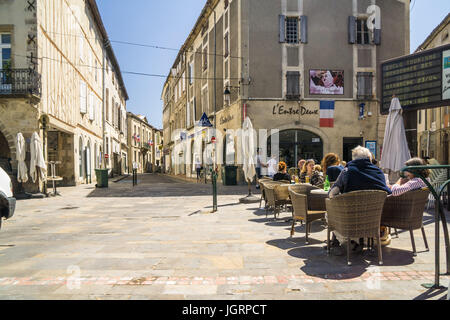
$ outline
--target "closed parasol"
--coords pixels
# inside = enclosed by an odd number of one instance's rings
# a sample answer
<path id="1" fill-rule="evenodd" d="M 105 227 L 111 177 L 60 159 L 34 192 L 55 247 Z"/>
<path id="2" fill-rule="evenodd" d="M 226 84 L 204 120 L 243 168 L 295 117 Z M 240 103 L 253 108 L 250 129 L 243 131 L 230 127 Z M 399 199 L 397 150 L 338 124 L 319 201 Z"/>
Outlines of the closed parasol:
<path id="1" fill-rule="evenodd" d="M 409 150 L 405 132 L 405 128 L 402 115 L 402 108 L 398 98 L 394 97 L 392 100 L 386 124 L 384 140 L 380 165 L 384 169 L 388 169 L 398 173 L 405 165 L 405 162 L 412 158 Z"/>
<path id="2" fill-rule="evenodd" d="M 25 140 L 22 134 L 23 133 L 18 133 L 16 139 L 16 159 L 18 162 L 17 181 L 20 183 L 26 183 L 28 180 L 27 167 L 25 162 L 26 156 L 26 147 Z"/>
<path id="3" fill-rule="evenodd" d="M 31 139 L 30 150 L 31 155 L 30 166 L 30 175 L 32 179 L 33 183 L 35 183 L 37 179 L 37 168 L 39 168 L 40 179 L 45 182 L 47 169 L 43 154 L 43 148 L 41 140 L 38 134 L 34 132 Z"/>

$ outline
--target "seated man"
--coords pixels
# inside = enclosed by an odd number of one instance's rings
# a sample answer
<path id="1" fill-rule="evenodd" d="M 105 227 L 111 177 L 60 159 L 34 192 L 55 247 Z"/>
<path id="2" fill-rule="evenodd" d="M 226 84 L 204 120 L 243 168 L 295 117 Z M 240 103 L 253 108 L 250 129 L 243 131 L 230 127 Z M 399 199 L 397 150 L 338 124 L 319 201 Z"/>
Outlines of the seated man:
<path id="1" fill-rule="evenodd" d="M 372 156 L 370 151 L 363 147 L 359 146 L 352 150 L 352 161 L 348 163 L 346 168 L 343 169 L 336 182 L 330 190 L 329 193 L 329 197 L 332 198 L 340 193 L 346 193 L 354 191 L 367 190 L 382 190 L 390 194 L 392 193 L 390 188 L 386 184 L 383 172 L 370 161 Z"/>
<path id="2" fill-rule="evenodd" d="M 346 168 L 343 169 L 336 182 L 330 190 L 329 193 L 329 198 L 333 198 L 337 195 L 354 191 L 369 190 L 381 190 L 391 194 L 391 189 L 386 184 L 383 171 L 372 163 L 372 153 L 366 148 L 359 146 L 352 150 L 352 161 L 348 163 Z M 332 247 L 341 249 L 339 242 L 333 233 Z M 363 239 L 359 239 L 360 244 L 355 244 L 354 251 L 362 249 Z M 342 250 L 333 250 L 338 255 L 342 254 Z"/>

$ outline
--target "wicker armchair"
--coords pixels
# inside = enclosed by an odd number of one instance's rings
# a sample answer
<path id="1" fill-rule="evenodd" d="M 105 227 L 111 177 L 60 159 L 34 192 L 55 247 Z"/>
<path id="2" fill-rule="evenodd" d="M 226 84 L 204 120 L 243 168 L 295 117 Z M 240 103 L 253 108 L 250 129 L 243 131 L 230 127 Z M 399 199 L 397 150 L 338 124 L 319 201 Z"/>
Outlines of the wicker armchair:
<path id="1" fill-rule="evenodd" d="M 383 265 L 380 236 L 380 226 L 382 210 L 387 196 L 386 192 L 378 190 L 365 190 L 352 192 L 339 195 L 332 199 L 326 199 L 327 216 L 328 220 L 327 241 L 327 252 L 330 253 L 330 232 L 335 231 L 343 237 L 347 239 L 347 263 L 351 266 L 350 257 L 350 242 L 351 238 L 376 238 L 378 246 L 379 264 Z"/>
<path id="2" fill-rule="evenodd" d="M 308 206 L 308 210 L 319 211 L 326 211 L 326 208 L 324 199 L 320 197 L 317 197 L 311 196 L 311 191 L 314 190 L 320 189 L 319 187 L 313 186 L 309 184 L 301 184 L 297 185 L 293 185 L 289 187 L 296 193 L 307 195 Z"/>
<path id="3" fill-rule="evenodd" d="M 414 257 L 417 255 L 414 237 L 413 230 L 421 229 L 426 249 L 429 250 L 428 244 L 423 226 L 423 216 L 425 205 L 428 201 L 429 189 L 423 188 L 425 189 L 410 191 L 397 197 L 391 196 L 388 197 L 384 205 L 381 220 L 381 225 L 397 229 L 409 230 L 410 234 Z"/>
<path id="4" fill-rule="evenodd" d="M 322 219 L 325 217 L 326 211 L 316 211 L 308 210 L 308 195 L 295 191 L 302 188 L 296 188 L 297 186 L 289 186 L 289 193 L 293 208 L 293 218 L 290 237 L 293 237 L 295 230 L 295 222 L 300 221 L 305 223 L 305 243 L 309 245 L 308 236 L 310 229 L 311 223 L 316 220 Z"/>
<path id="5" fill-rule="evenodd" d="M 275 185 L 281 184 L 281 183 L 277 181 L 273 181 L 273 180 L 269 178 L 265 178 L 260 180 L 260 186 L 261 194 L 260 203 L 259 207 L 261 208 L 262 201 L 264 200 L 265 204 L 265 209 L 269 208 L 268 207 L 268 201 L 265 189 L 265 186 L 269 184 L 277 184 Z"/>
<path id="6" fill-rule="evenodd" d="M 288 196 L 286 200 L 286 198 L 285 193 L 283 189 L 279 190 L 275 190 L 282 185 L 281 184 L 283 183 L 278 182 L 273 182 L 269 183 L 264 183 L 264 190 L 267 201 L 266 212 L 266 219 L 269 212 L 267 211 L 272 210 L 274 214 L 274 218 L 276 218 L 277 212 L 279 215 L 280 208 L 286 204 L 287 204 Z"/>

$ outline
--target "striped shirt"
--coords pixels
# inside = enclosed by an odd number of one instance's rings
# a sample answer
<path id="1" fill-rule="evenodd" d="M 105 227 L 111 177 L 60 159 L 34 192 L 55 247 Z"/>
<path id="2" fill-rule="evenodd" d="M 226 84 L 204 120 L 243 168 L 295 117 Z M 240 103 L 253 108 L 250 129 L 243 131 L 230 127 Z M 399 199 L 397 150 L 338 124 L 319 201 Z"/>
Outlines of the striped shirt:
<path id="1" fill-rule="evenodd" d="M 393 197 L 394 196 L 399 196 L 409 191 L 417 190 L 428 186 L 419 178 L 415 177 L 407 182 L 405 184 L 401 185 L 396 184 L 391 187 Z"/>

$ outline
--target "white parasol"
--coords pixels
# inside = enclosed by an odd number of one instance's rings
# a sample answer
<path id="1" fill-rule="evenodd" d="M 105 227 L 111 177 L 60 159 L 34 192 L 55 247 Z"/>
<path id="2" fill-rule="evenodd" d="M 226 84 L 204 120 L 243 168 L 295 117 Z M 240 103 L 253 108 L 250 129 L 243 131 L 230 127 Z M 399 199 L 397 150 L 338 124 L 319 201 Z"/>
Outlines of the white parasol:
<path id="1" fill-rule="evenodd" d="M 20 183 L 26 183 L 28 180 L 27 167 L 25 162 L 26 154 L 26 149 L 25 140 L 22 134 L 23 133 L 18 133 L 16 139 L 16 160 L 18 161 L 18 165 L 17 180 Z"/>
<path id="2" fill-rule="evenodd" d="M 243 158 L 243 169 L 245 178 L 250 184 L 252 181 L 256 174 L 255 163 L 255 153 L 254 134 L 253 127 L 250 118 L 246 117 L 243 124 L 242 144 Z"/>
<path id="3" fill-rule="evenodd" d="M 33 183 L 35 183 L 37 178 L 37 168 L 39 168 L 40 175 L 40 179 L 45 182 L 47 169 L 44 158 L 43 153 L 43 149 L 41 140 L 38 134 L 34 132 L 31 139 L 30 148 L 31 155 L 30 166 L 30 175 L 32 179 Z"/>
<path id="4" fill-rule="evenodd" d="M 243 169 L 245 178 L 248 184 L 249 192 L 248 196 L 239 200 L 244 203 L 254 203 L 259 201 L 259 199 L 251 194 L 251 183 L 256 174 L 255 163 L 256 149 L 255 140 L 255 136 L 252 123 L 249 117 L 246 117 L 243 124 L 242 133 L 242 139 L 243 165 Z"/>
<path id="5" fill-rule="evenodd" d="M 405 166 L 405 162 L 412 158 L 408 146 L 402 114 L 402 108 L 398 98 L 394 97 L 392 100 L 388 118 L 387 119 L 382 154 L 380 165 L 383 169 L 389 169 L 395 172 L 399 171 Z"/>

